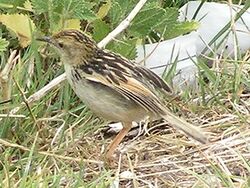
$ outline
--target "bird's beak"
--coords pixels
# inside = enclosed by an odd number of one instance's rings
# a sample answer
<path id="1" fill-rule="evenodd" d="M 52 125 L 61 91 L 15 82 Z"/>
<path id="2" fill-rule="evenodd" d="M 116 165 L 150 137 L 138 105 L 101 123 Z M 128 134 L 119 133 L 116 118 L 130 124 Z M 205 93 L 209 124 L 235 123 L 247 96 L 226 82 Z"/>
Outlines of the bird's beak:
<path id="1" fill-rule="evenodd" d="M 52 38 L 48 36 L 43 36 L 45 37 L 37 38 L 36 39 L 36 40 L 45 42 L 49 43 L 53 43 L 53 42 Z"/>
<path id="2" fill-rule="evenodd" d="M 56 47 L 58 47 L 57 41 L 51 37 L 47 36 L 43 36 L 45 37 L 37 38 L 36 39 L 36 40 L 44 42 L 48 42 L 47 43 L 52 45 Z"/>

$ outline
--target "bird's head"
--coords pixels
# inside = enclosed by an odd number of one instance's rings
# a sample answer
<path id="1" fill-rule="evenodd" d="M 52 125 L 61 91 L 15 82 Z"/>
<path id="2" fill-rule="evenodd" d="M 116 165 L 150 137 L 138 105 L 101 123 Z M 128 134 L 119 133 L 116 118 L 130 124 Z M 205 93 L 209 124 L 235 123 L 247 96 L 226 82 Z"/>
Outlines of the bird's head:
<path id="1" fill-rule="evenodd" d="M 36 40 L 44 41 L 50 44 L 58 51 L 59 55 L 63 58 L 64 62 L 68 63 L 75 62 L 75 63 L 78 61 L 72 61 L 78 58 L 80 59 L 78 60 L 87 60 L 92 57 L 95 52 L 96 49 L 98 48 L 95 42 L 89 37 L 81 32 L 77 30 L 65 30 L 51 36 L 47 36 L 40 38 Z"/>

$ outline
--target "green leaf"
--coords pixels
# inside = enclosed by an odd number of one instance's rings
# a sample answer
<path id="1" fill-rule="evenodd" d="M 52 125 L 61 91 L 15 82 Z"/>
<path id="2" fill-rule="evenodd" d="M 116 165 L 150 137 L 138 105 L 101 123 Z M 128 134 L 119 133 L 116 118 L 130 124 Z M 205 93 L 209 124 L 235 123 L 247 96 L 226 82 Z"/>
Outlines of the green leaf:
<path id="1" fill-rule="evenodd" d="M 58 13 L 62 15 L 62 17 L 69 19 L 75 19 L 73 18 L 82 19 L 88 19 L 86 20 L 92 19 L 96 17 L 92 10 L 91 10 L 94 5 L 95 4 L 87 2 L 84 0 L 80 0 L 82 1 L 76 0 L 54 0 L 52 5 L 54 10 Z"/>
<path id="2" fill-rule="evenodd" d="M 41 0 L 43 1 L 39 0 L 31 0 L 31 3 L 35 11 L 39 14 L 43 13 L 48 12 L 49 8 L 49 1 L 47 0 Z"/>
<path id="3" fill-rule="evenodd" d="M 112 26 L 113 27 L 114 27 L 119 23 L 122 18 L 124 13 L 123 12 L 122 7 L 118 4 L 120 3 L 114 2 L 113 2 L 109 13 L 110 21 L 110 22 Z"/>
<path id="4" fill-rule="evenodd" d="M 137 53 L 136 52 L 136 43 L 137 39 L 136 38 L 134 39 L 126 39 L 109 43 L 107 47 L 107 48 L 116 53 L 120 54 L 125 57 L 129 59 L 133 59 L 135 58 Z"/>
<path id="5" fill-rule="evenodd" d="M 35 25 L 28 15 L 20 14 L 0 14 L 0 22 L 6 26 L 7 28 L 15 33 L 19 40 L 19 42 L 22 47 L 26 47 L 30 44 L 32 37 L 32 31 L 34 31 L 36 27 L 35 26 Z"/>
<path id="6" fill-rule="evenodd" d="M 101 19 L 105 17 L 108 13 L 111 7 L 111 0 L 107 0 L 104 4 L 102 4 L 97 13 L 97 17 Z"/>
<path id="7" fill-rule="evenodd" d="M 94 29 L 93 30 L 93 36 L 94 40 L 98 42 L 102 39 L 110 32 L 110 28 L 109 25 L 100 19 L 98 19 L 94 21 L 93 24 Z"/>
<path id="8" fill-rule="evenodd" d="M 130 12 L 134 7 L 135 5 L 138 1 L 133 0 L 127 1 L 129 0 L 112 0 L 112 2 L 110 10 L 108 14 L 112 28 L 116 27 Z"/>
<path id="9" fill-rule="evenodd" d="M 94 20 L 96 17 L 93 11 L 91 10 L 94 5 L 94 4 L 87 2 L 83 1 L 85 0 L 78 1 L 80 0 L 73 0 L 67 1 L 69 0 L 64 0 L 64 6 L 66 7 L 68 5 L 67 9 L 69 18 L 74 18 L 90 20 Z"/>
<path id="10" fill-rule="evenodd" d="M 10 43 L 6 40 L 2 38 L 0 38 L 0 52 L 4 52 L 7 48 L 7 47 L 9 44 Z"/>
<path id="11" fill-rule="evenodd" d="M 167 28 L 165 33 L 164 34 L 164 38 L 167 39 L 173 38 L 181 35 L 184 34 L 188 33 L 194 30 L 198 29 L 199 25 L 199 23 L 194 21 L 190 21 L 192 22 L 185 22 L 177 23 L 173 25 L 169 28 Z"/>
<path id="12" fill-rule="evenodd" d="M 49 20 L 50 30 L 52 32 L 54 32 L 64 28 L 67 21 L 68 20 L 73 19 L 77 19 L 81 20 L 85 19 L 89 21 L 92 20 L 96 19 L 96 16 L 92 10 L 94 3 L 91 3 L 84 0 L 78 1 L 80 0 L 42 0 L 44 1 L 36 0 L 32 0 L 32 4 L 34 8 L 34 10 L 38 13 L 47 13 L 47 16 Z"/>
<path id="13" fill-rule="evenodd" d="M 138 14 L 133 21 L 131 27 L 130 26 L 130 31 L 133 35 L 141 37 L 147 35 L 160 21 L 163 17 L 165 13 L 165 10 L 161 8 L 157 7 L 150 7 L 145 9 L 144 9 L 138 13 Z"/>
<path id="14" fill-rule="evenodd" d="M 171 29 L 171 26 L 175 24 L 175 23 L 179 23 L 177 22 L 178 16 L 179 14 L 178 9 L 174 8 L 167 8 L 163 10 L 165 11 L 165 12 L 161 19 L 158 20 L 154 26 L 154 29 L 159 30 L 162 32 L 166 29 L 167 30 Z"/>
<path id="15" fill-rule="evenodd" d="M 170 29 L 175 23 L 177 23 L 177 19 L 179 14 L 178 9 L 174 8 L 167 8 L 165 9 L 160 7 L 158 3 L 154 2 L 150 3 L 148 3 L 138 14 L 132 22 L 132 24 L 130 28 L 129 29 L 130 34 L 140 37 L 144 37 L 154 30 L 160 33 L 166 32 L 164 31 Z"/>

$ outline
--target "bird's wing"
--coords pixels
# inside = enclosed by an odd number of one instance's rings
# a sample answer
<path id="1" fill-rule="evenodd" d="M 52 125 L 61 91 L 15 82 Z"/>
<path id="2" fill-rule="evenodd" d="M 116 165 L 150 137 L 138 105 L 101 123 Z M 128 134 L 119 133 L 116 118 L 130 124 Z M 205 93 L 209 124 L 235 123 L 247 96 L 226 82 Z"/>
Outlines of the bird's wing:
<path id="1" fill-rule="evenodd" d="M 84 75 L 84 78 L 90 81 L 97 82 L 109 87 L 113 89 L 122 95 L 129 100 L 131 100 L 135 102 L 151 113 L 157 114 L 159 115 L 163 113 L 162 107 L 160 102 L 157 96 L 149 89 L 142 83 L 135 78 L 133 77 L 129 77 L 125 75 L 123 75 L 126 80 L 118 80 L 114 81 L 114 79 L 118 79 L 115 75 L 109 76 L 105 76 L 101 74 L 94 72 L 93 74 L 89 75 Z M 110 78 L 112 76 L 113 80 Z"/>
<path id="2" fill-rule="evenodd" d="M 171 92 L 171 90 L 165 82 L 150 70 L 146 68 L 133 63 L 119 56 L 115 55 L 106 54 L 101 54 L 101 56 L 97 57 L 92 62 L 88 62 L 88 65 L 85 65 L 82 74 L 86 80 L 100 83 L 113 89 L 122 95 L 126 98 L 135 102 L 151 113 L 162 117 L 175 127 L 184 131 L 185 133 L 199 141 L 205 143 L 207 139 L 205 135 L 196 127 L 189 123 L 176 116 L 166 108 L 162 105 L 157 94 L 156 90 L 161 90 L 165 92 Z"/>
<path id="3" fill-rule="evenodd" d="M 161 103 L 155 94 L 142 83 L 133 77 L 131 77 L 125 76 L 125 77 L 127 81 L 126 82 L 122 81 L 119 81 L 119 84 L 112 82 L 102 75 L 98 74 L 94 73 L 96 74 L 89 75 L 85 77 L 87 80 L 97 82 L 114 89 L 116 91 L 123 95 L 126 98 L 135 102 L 141 106 L 146 110 L 156 115 L 156 116 L 160 116 L 166 120 L 174 127 L 181 130 L 186 133 L 186 134 L 203 143 L 206 143 L 208 139 L 207 138 L 201 130 L 197 127 L 187 122 L 179 117 L 175 115 L 166 108 L 161 105 Z"/>
<path id="4" fill-rule="evenodd" d="M 170 86 L 161 78 L 153 72 L 147 68 L 127 59 L 117 54 L 103 50 L 99 50 L 95 59 L 96 60 L 102 62 L 102 66 L 106 66 L 110 71 L 116 73 L 117 78 L 122 80 L 123 76 L 131 77 L 134 78 L 142 83 L 142 84 L 153 92 L 157 90 L 161 92 L 164 92 L 164 94 L 172 94 L 172 90 Z"/>

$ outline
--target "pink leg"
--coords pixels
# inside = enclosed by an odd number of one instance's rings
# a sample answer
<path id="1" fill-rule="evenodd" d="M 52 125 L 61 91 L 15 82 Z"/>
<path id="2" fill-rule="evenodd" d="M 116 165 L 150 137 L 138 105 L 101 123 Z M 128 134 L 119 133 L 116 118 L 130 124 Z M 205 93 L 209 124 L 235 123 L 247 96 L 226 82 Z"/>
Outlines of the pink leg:
<path id="1" fill-rule="evenodd" d="M 127 134 L 131 128 L 132 126 L 132 122 L 130 123 L 123 123 L 123 128 L 110 144 L 108 147 L 108 152 L 106 154 L 106 158 L 109 159 L 111 158 L 114 153 L 115 150 L 122 140 Z"/>

